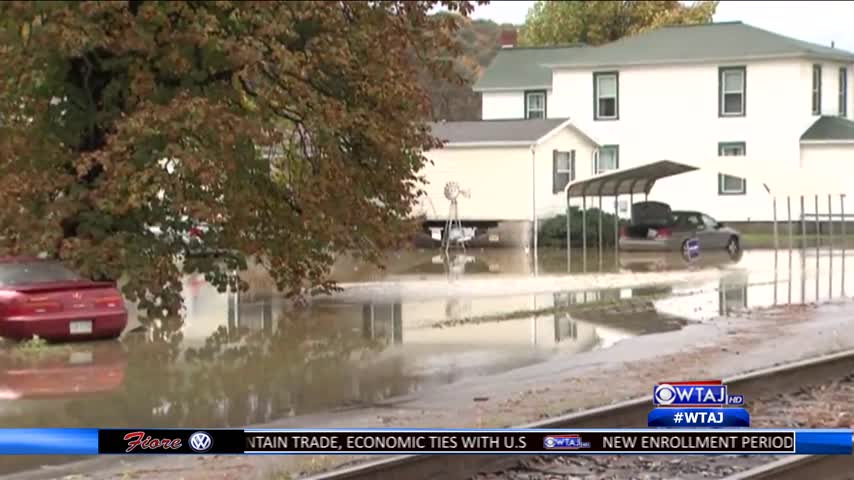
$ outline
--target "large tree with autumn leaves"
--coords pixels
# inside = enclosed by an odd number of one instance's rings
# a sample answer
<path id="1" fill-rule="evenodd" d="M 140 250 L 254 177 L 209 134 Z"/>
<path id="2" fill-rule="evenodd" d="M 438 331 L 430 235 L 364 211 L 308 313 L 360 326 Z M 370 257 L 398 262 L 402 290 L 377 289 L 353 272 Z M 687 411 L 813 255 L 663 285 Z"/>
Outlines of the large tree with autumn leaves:
<path id="1" fill-rule="evenodd" d="M 325 275 L 335 252 L 347 251 L 373 261 L 405 231 L 411 206 L 416 201 L 423 150 L 436 145 L 422 121 L 429 111 L 429 101 L 418 80 L 425 66 L 436 77 L 453 79 L 452 21 L 429 15 L 438 4 L 466 15 L 472 10 L 469 2 L 188 1 L 0 2 L 0 206 L 0 254 L 49 254 L 96 278 L 127 278 L 127 295 L 172 309 L 179 304 L 181 269 L 202 272 L 221 288 L 234 282 L 233 274 L 250 258 L 260 258 L 283 290 L 294 292 L 326 285 Z M 173 259 L 186 249 L 180 235 L 157 235 L 152 228 L 165 232 L 187 232 L 196 221 L 212 226 L 204 241 L 210 248 L 232 252 L 224 261 L 189 259 L 179 267 Z"/>
<path id="2" fill-rule="evenodd" d="M 521 33 L 522 44 L 533 46 L 548 46 L 562 44 L 581 43 L 589 45 L 598 45 L 617 40 L 626 36 L 669 25 L 706 23 L 711 22 L 719 1 L 700 1 L 689 3 L 673 0 L 624 0 L 620 1 L 608 0 L 603 1 L 593 0 L 566 0 L 564 1 L 537 1 L 529 11 Z"/>

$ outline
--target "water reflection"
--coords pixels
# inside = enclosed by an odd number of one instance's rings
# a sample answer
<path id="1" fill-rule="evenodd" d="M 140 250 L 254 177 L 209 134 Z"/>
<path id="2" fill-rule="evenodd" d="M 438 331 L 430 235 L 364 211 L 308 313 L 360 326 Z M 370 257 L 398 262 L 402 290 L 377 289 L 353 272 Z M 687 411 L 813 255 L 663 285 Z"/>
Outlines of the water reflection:
<path id="1" fill-rule="evenodd" d="M 484 249 L 479 251 L 471 250 L 464 254 L 456 253 L 446 257 L 434 250 L 415 250 L 390 253 L 385 260 L 387 269 L 381 270 L 355 262 L 347 258 L 340 258 L 332 270 L 332 277 L 341 283 L 386 280 L 414 280 L 447 276 L 453 279 L 460 276 L 535 275 L 531 255 L 520 249 Z M 571 265 L 567 265 L 566 250 L 543 249 L 538 252 L 538 274 L 593 273 L 611 273 L 623 271 L 641 272 L 646 271 L 684 270 L 700 268 L 717 268 L 738 263 L 741 255 L 731 256 L 724 252 L 705 252 L 696 260 L 688 262 L 678 253 L 647 253 L 621 252 L 618 256 L 611 250 L 603 252 L 603 261 L 598 263 L 598 252 L 588 251 L 588 264 L 599 268 L 583 268 L 584 260 L 581 250 L 572 252 Z"/>
<path id="2" fill-rule="evenodd" d="M 691 322 L 738 314 L 747 309 L 789 303 L 820 301 L 844 295 L 847 257 L 831 251 L 796 250 L 787 252 L 749 251 L 736 263 L 724 256 L 705 255 L 688 266 L 679 256 L 621 255 L 620 270 L 641 271 L 717 267 L 727 270 L 722 278 L 699 283 L 664 286 L 477 298 L 463 297 L 426 301 L 399 300 L 391 302 L 316 300 L 307 311 L 294 311 L 283 298 L 259 287 L 247 293 L 220 293 L 197 276 L 185 280 L 186 318 L 163 335 L 140 323 L 132 311 L 131 330 L 120 342 L 73 345 L 46 356 L 27 356 L 13 350 L 0 350 L 0 417 L 7 427 L 183 427 L 188 426 L 237 427 L 315 412 L 369 405 L 473 376 L 501 372 L 541 362 L 553 356 L 604 349 L 630 337 L 677 330 Z M 491 275 L 524 267 L 524 253 L 502 252 L 493 257 L 474 254 L 463 262 L 465 275 Z M 393 269 L 392 276 L 448 275 L 448 268 L 422 256 Z M 36 466 L 34 458 L 0 458 L 0 473 Z M 557 252 L 555 269 L 565 268 L 564 252 Z M 805 288 L 809 280 L 816 280 L 817 292 Z M 492 262 L 503 258 L 506 262 L 494 267 Z"/>

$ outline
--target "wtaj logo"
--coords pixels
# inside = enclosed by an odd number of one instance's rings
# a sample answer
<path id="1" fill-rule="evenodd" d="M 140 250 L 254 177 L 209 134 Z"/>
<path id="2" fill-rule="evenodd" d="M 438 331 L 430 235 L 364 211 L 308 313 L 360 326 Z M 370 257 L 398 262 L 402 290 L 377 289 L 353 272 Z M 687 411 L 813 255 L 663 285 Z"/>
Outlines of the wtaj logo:
<path id="1" fill-rule="evenodd" d="M 579 449 L 590 448 L 590 442 L 583 442 L 581 437 L 578 435 L 554 435 L 552 436 L 548 436 L 544 438 L 544 448 L 550 450 L 575 450 Z"/>
<path id="2" fill-rule="evenodd" d="M 743 405 L 745 398 L 741 395 L 729 395 L 726 386 L 719 380 L 713 381 L 691 382 L 678 382 L 660 383 L 654 386 L 653 399 L 654 405 L 661 407 L 689 407 L 735 405 Z"/>

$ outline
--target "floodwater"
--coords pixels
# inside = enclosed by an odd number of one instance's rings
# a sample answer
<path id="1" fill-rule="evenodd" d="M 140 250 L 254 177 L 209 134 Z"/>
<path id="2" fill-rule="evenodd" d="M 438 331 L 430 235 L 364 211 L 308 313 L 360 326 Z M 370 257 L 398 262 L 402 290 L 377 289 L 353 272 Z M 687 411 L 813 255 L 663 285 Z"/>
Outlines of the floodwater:
<path id="1" fill-rule="evenodd" d="M 602 272 L 686 271 L 699 268 L 718 269 L 721 274 L 713 280 L 659 286 L 483 297 L 461 295 L 440 299 L 379 301 L 369 297 L 342 301 L 335 297 L 316 299 L 308 310 L 297 313 L 279 296 L 269 292 L 261 275 L 250 278 L 250 292 L 221 294 L 197 276 L 185 278 L 186 319 L 179 324 L 141 326 L 134 311 L 127 333 L 118 341 L 52 346 L 32 352 L 8 345 L 0 350 L 0 419 L 5 427 L 239 427 L 310 413 L 375 405 L 461 379 L 507 371 L 555 357 L 606 348 L 636 336 L 677 330 L 692 322 L 704 322 L 757 307 L 823 301 L 850 295 L 854 257 L 836 250 L 748 251 L 736 260 L 725 255 L 704 255 L 690 266 L 677 255 L 620 255 L 603 252 Z M 342 260 L 333 274 L 342 282 L 401 282 L 448 278 L 453 281 L 472 276 L 566 275 L 566 252 L 542 251 L 536 270 L 522 250 L 471 251 L 449 263 L 435 259 L 432 251 L 392 254 L 387 271 L 368 270 Z M 0 459 L 0 474 L 68 460 L 62 458 L 8 457 Z M 598 254 L 587 259 L 588 274 L 598 271 Z M 582 266 L 580 255 L 573 255 L 571 272 Z"/>

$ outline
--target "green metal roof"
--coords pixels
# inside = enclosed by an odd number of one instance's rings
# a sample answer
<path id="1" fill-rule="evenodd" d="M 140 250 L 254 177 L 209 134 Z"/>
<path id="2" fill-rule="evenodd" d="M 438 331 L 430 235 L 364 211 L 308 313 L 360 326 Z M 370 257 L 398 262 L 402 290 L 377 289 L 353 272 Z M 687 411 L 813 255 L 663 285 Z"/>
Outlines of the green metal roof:
<path id="1" fill-rule="evenodd" d="M 535 142 L 565 122 L 567 118 L 551 118 L 547 119 L 524 119 L 490 120 L 446 122 L 429 123 L 432 134 L 444 142 L 451 143 L 479 143 L 502 142 Z"/>
<path id="2" fill-rule="evenodd" d="M 551 88 L 552 80 L 552 69 L 543 65 L 563 61 L 574 52 L 580 50 L 583 45 L 573 45 L 560 47 L 520 48 L 511 48 L 501 49 L 473 87 L 475 91 L 495 89 L 546 89 Z"/>
<path id="3" fill-rule="evenodd" d="M 528 49 L 506 49 L 501 51 L 476 85 L 474 90 L 537 88 L 551 88 L 551 68 L 616 68 L 632 65 L 691 63 L 710 61 L 723 62 L 745 61 L 754 59 L 793 58 L 800 57 L 854 63 L 854 53 L 843 50 L 805 42 L 771 32 L 739 22 L 718 23 L 665 27 L 621 39 L 601 46 L 534 50 Z"/>
<path id="4" fill-rule="evenodd" d="M 807 129 L 801 137 L 801 141 L 854 141 L 854 121 L 839 117 L 829 116 L 822 116 Z"/>

